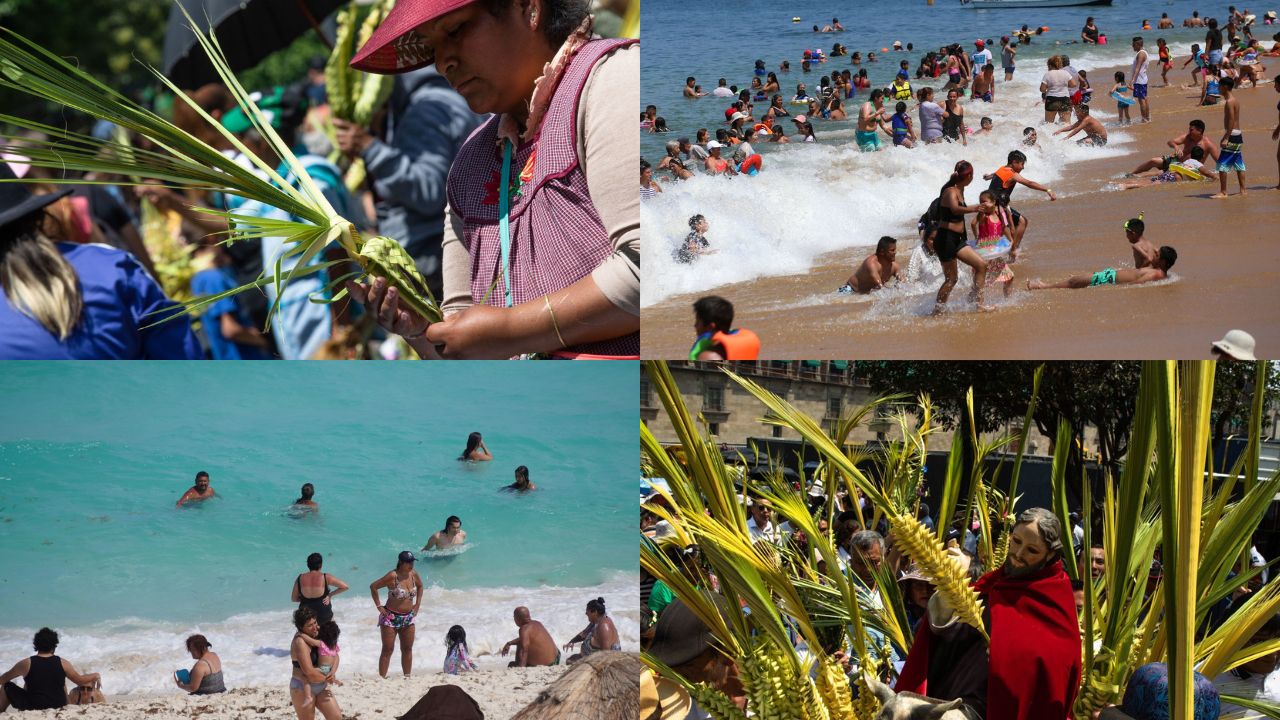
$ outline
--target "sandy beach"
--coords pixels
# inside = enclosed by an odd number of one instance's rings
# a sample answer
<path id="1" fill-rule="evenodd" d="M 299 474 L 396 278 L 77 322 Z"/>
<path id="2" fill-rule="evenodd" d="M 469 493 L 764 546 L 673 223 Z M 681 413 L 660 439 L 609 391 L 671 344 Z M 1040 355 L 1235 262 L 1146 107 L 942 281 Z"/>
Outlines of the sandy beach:
<path id="1" fill-rule="evenodd" d="M 484 669 L 476 672 L 458 676 L 435 673 L 414 674 L 408 681 L 397 675 L 385 680 L 373 675 L 352 676 L 333 691 L 346 718 L 393 718 L 407 711 L 432 687 L 443 684 L 458 685 L 478 702 L 487 720 L 504 720 L 513 716 L 536 698 L 539 692 L 559 678 L 568 668 L 554 667 Z M 190 696 L 177 691 L 167 694 L 128 695 L 108 698 L 106 704 L 21 713 L 23 718 L 81 718 L 85 720 L 128 718 L 230 720 L 241 718 L 295 718 L 287 689 L 288 678 L 284 677 L 278 687 L 242 688 L 211 696 Z"/>
<path id="2" fill-rule="evenodd" d="M 1280 248 L 1270 240 L 1280 214 L 1275 142 L 1269 138 L 1276 121 L 1276 94 L 1269 82 L 1240 91 L 1249 195 L 1237 198 L 1236 177 L 1230 177 L 1228 200 L 1212 199 L 1217 183 L 1176 183 L 1125 191 L 1106 185 L 1144 160 L 1167 152 L 1165 141 L 1184 132 L 1193 117 L 1205 121 L 1207 137 L 1216 142 L 1222 135 L 1222 106 L 1196 107 L 1197 89 L 1151 86 L 1151 123 L 1125 129 L 1138 138 L 1123 156 L 1075 162 L 1067 179 L 1053 183 L 1059 201 L 1049 203 L 1043 194 L 1021 188 L 1013 204 L 1032 221 L 1014 270 L 1017 290 L 1008 301 L 991 292 L 997 311 L 980 314 L 966 298 L 969 269 L 963 267 L 946 316 L 929 318 L 935 287 L 909 294 L 889 292 L 877 298 L 835 296 L 866 249 L 827 253 L 806 273 L 763 278 L 669 298 L 642 311 L 644 357 L 684 358 L 693 339 L 691 305 L 699 296 L 717 294 L 736 304 L 735 326 L 752 328 L 762 339 L 762 359 L 847 358 L 1066 359 L 1208 357 L 1211 343 L 1233 327 L 1247 330 L 1256 337 L 1259 357 L 1274 357 L 1280 350 L 1280 327 L 1275 314 Z M 1121 223 L 1144 211 L 1148 240 L 1174 246 L 1180 254 L 1170 279 L 1151 286 L 1029 292 L 1023 288 L 1028 278 L 1055 280 L 1108 267 L 1133 267 Z M 1114 69 L 1093 71 L 1096 113 L 1106 125 L 1115 121 L 1115 107 L 1102 88 Z M 918 241 L 914 225 L 900 229 L 898 260 L 905 268 Z M 979 175 L 966 193 L 971 204 L 986 184 Z M 1040 143 L 1061 142 L 1042 129 Z M 1025 174 L 1035 180 L 1034 167 Z"/>

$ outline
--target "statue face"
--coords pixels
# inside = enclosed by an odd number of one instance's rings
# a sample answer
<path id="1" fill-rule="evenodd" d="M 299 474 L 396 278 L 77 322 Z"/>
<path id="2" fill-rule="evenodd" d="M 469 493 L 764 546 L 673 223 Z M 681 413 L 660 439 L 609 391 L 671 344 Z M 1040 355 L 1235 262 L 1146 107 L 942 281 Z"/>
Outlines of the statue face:
<path id="1" fill-rule="evenodd" d="M 1005 568 L 1007 573 L 1015 576 L 1029 573 L 1039 569 L 1045 564 L 1049 557 L 1049 551 L 1047 546 L 1034 523 L 1017 524 L 1011 532 Z"/>

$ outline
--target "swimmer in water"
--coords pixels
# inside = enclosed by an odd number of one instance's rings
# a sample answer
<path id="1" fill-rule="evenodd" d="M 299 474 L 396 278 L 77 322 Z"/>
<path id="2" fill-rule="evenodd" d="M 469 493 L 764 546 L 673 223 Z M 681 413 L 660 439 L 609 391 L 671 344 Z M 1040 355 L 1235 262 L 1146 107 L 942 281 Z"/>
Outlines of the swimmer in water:
<path id="1" fill-rule="evenodd" d="M 896 260 L 897 240 L 885 235 L 878 241 L 875 252 L 864 259 L 857 269 L 848 279 L 845 285 L 837 291 L 841 294 L 866 294 L 882 288 L 890 281 L 895 279 L 901 282 L 901 269 Z"/>
<path id="2" fill-rule="evenodd" d="M 215 497 L 216 494 L 210 485 L 210 477 L 207 472 L 201 471 L 196 474 L 194 486 L 186 491 L 177 502 L 175 507 L 180 507 L 186 503 L 206 500 Z"/>
<path id="3" fill-rule="evenodd" d="M 527 466 L 521 465 L 514 470 L 515 482 L 511 485 L 502 487 L 500 490 L 506 492 L 523 492 L 537 489 L 535 485 L 530 482 L 529 477 L 529 471 Z"/>
<path id="4" fill-rule="evenodd" d="M 456 516 L 448 516 L 444 529 L 433 534 L 422 549 L 423 551 L 438 549 L 443 549 L 463 545 L 466 541 L 466 532 L 461 529 L 461 520 Z"/>
<path id="5" fill-rule="evenodd" d="M 297 509 L 303 509 L 318 512 L 319 506 L 313 499 L 315 490 L 312 483 L 304 483 L 301 488 L 301 497 L 295 501 L 293 507 Z"/>

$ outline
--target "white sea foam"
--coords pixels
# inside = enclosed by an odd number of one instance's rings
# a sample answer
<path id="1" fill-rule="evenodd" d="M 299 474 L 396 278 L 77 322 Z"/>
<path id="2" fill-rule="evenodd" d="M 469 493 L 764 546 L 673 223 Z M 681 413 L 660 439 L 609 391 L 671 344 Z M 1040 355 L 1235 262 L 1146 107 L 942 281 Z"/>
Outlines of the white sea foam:
<path id="1" fill-rule="evenodd" d="M 980 176 L 1004 165 L 1010 149 L 1024 149 L 1029 159 L 1025 176 L 1049 185 L 1064 178 L 1073 162 L 1123 154 L 1132 137 L 1123 129 L 1109 129 L 1109 145 L 1103 148 L 1083 147 L 1050 135 L 1056 127 L 1044 126 L 1038 86 L 1044 62 L 1026 61 L 1013 83 L 997 85 L 997 103 L 965 102 L 966 122 L 976 128 L 982 115 L 994 119 L 993 135 L 971 138 L 968 146 L 945 143 L 908 150 L 891 147 L 879 153 L 860 153 L 851 141 L 852 125 L 814 122 L 819 144 L 755 145 L 764 154 L 764 168 L 758 176 L 729 178 L 699 176 L 685 182 L 665 184 L 663 194 L 641 204 L 645 277 L 642 304 L 649 307 L 678 294 L 700 292 L 761 277 L 804 273 L 825 253 L 846 250 L 850 271 L 883 234 L 902 238 L 903 226 L 919 217 L 936 197 L 958 159 L 974 164 L 976 177 L 966 193 L 972 203 L 987 184 Z M 688 265 L 676 262 L 671 254 L 688 232 L 687 220 L 694 214 L 705 214 L 710 228 L 707 237 L 716 252 Z M 1130 61 L 1132 52 L 1127 46 L 1110 45 L 1073 60 L 1074 67 L 1086 70 Z M 1094 114 L 1105 123 L 1115 119 L 1115 104 L 1106 95 L 1112 78 L 1092 77 Z M 1021 146 L 1023 127 L 1039 127 L 1040 149 Z M 1040 201 L 1039 194 L 1022 187 L 1014 196 L 1014 205 Z M 1033 229 L 1024 248 L 1034 246 L 1037 235 Z M 851 103 L 848 112 L 855 113 L 861 103 Z M 911 116 L 919 132 L 918 112 Z"/>
<path id="2" fill-rule="evenodd" d="M 57 627 L 61 642 L 57 652 L 82 672 L 101 672 L 107 694 L 180 691 L 172 683 L 171 672 L 194 662 L 184 648 L 185 637 L 195 633 L 206 635 L 221 658 L 228 688 L 287 684 L 290 675 L 289 644 L 294 633 L 290 617 L 294 606 L 285 604 L 279 611 L 239 614 L 217 623 L 155 622 L 138 618 L 119 619 L 80 627 Z M 443 640 L 450 625 L 464 626 L 470 649 L 481 666 L 503 666 L 511 659 L 496 656 L 503 644 L 518 634 L 511 617 L 515 606 L 526 605 L 560 646 L 586 626 L 585 608 L 587 601 L 603 596 L 625 651 L 639 650 L 639 607 L 636 599 L 637 575 L 621 571 L 596 587 L 482 588 L 455 590 L 429 587 L 416 622 L 414 673 L 439 672 L 444 656 Z M 334 599 L 335 616 L 341 628 L 341 674 L 376 674 L 380 643 L 372 601 L 362 587 Z M 7 665 L 30 654 L 34 628 L 0 628 L 0 661 Z M 190 606 L 193 614 L 199 614 L 199 595 L 175 596 L 172 601 Z M 392 656 L 391 673 L 400 673 L 399 650 Z M 226 588 L 209 588 L 208 592 L 221 592 Z"/>

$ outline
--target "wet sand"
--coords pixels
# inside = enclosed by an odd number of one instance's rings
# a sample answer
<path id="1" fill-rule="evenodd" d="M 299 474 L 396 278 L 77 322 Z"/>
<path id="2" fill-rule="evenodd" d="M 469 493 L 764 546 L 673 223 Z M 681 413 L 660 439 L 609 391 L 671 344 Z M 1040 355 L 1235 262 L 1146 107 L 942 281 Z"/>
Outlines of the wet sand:
<path id="1" fill-rule="evenodd" d="M 1008 301 L 993 290 L 987 296 L 997 309 L 981 314 L 967 298 L 970 270 L 963 264 L 945 316 L 930 317 L 936 286 L 909 296 L 892 290 L 877 298 L 835 296 L 866 249 L 829 253 L 805 274 L 764 278 L 673 298 L 642 310 L 642 341 L 644 358 L 684 359 L 694 336 L 691 304 L 702 295 L 721 295 L 736 305 L 735 325 L 750 328 L 762 338 L 762 358 L 953 359 L 1159 359 L 1208 357 L 1210 344 L 1232 328 L 1246 329 L 1256 338 L 1258 357 L 1280 358 L 1280 244 L 1275 241 L 1280 213 L 1275 141 L 1271 140 L 1279 97 L 1269 80 L 1258 87 L 1240 90 L 1248 196 L 1239 197 L 1234 173 L 1229 179 L 1227 199 L 1211 199 L 1218 184 L 1181 182 L 1131 190 L 1103 190 L 1106 184 L 1146 159 L 1166 153 L 1166 141 L 1184 132 L 1190 119 L 1202 119 L 1211 142 L 1222 137 L 1222 106 L 1196 107 L 1197 89 L 1151 87 L 1151 123 L 1129 129 L 1138 139 L 1125 156 L 1075 163 L 1070 177 L 1053 185 L 1060 200 L 1050 203 L 1044 194 L 1020 187 L 1013 203 L 1031 222 L 1014 269 L 1016 290 Z M 1170 280 L 1151 285 L 1029 292 L 1025 288 L 1026 279 L 1056 280 L 1109 267 L 1132 267 L 1132 255 L 1122 229 L 1123 221 L 1145 210 L 1146 238 L 1158 245 L 1173 245 L 1179 253 Z M 914 225 L 900 230 L 898 259 L 904 270 L 918 241 Z M 1104 124 L 1114 122 L 1114 100 L 1096 100 Z M 965 197 L 972 203 L 984 185 L 980 168 Z M 1277 58 L 1268 58 L 1268 77 L 1280 70 Z M 1048 143 L 1051 130 L 1041 130 L 1041 144 Z M 1112 70 L 1097 70 L 1093 77 L 1110 77 Z"/>

